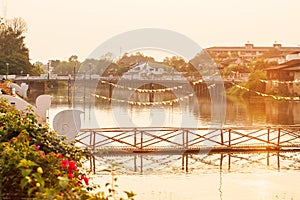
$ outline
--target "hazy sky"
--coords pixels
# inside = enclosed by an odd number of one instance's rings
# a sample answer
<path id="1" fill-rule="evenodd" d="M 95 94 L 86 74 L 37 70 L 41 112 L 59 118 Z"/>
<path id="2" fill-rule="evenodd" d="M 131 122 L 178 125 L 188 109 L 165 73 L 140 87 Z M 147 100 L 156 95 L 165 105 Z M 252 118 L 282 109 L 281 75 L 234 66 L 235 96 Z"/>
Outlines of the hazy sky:
<path id="1" fill-rule="evenodd" d="M 244 45 L 248 40 L 256 45 L 272 45 L 276 40 L 284 45 L 297 46 L 300 42 L 300 10 L 300 0 L 251 0 L 246 1 L 240 0 L 146 0 L 107 0 L 103 1 L 97 0 L 28 0 L 7 0 L 7 18 L 22 17 L 28 23 L 28 31 L 26 35 L 26 43 L 30 51 L 30 58 L 34 61 L 40 60 L 45 62 L 50 59 L 66 59 L 74 54 L 79 56 L 80 60 L 84 60 L 97 46 L 111 37 L 120 33 L 140 28 L 160 28 L 169 29 L 183 34 L 197 42 L 200 46 L 205 47 L 223 45 Z M 3 7 L 1 2 L 1 15 L 3 15 Z"/>

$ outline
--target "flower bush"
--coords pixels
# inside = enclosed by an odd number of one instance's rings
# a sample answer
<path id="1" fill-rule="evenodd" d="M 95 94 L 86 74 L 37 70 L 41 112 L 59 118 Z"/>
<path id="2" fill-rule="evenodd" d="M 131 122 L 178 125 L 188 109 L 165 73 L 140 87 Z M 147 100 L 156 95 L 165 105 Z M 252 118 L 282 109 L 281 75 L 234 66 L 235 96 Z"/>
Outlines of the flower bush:
<path id="1" fill-rule="evenodd" d="M 2 142 L 0 146 L 1 156 L 0 164 L 1 168 L 1 190 L 3 198 L 11 198 L 13 199 L 23 197 L 34 197 L 38 199 L 88 199 L 90 196 L 85 188 L 88 187 L 88 179 L 82 182 L 82 177 L 86 177 L 77 169 L 77 163 L 70 158 L 72 157 L 66 158 L 61 155 L 53 152 L 46 153 L 38 148 L 35 144 L 30 145 L 31 139 L 28 132 L 24 130 L 18 136 L 13 138 L 8 142 Z"/>
<path id="2" fill-rule="evenodd" d="M 14 106 L 9 105 L 6 100 L 0 98 L 0 199 L 19 199 L 23 198 L 46 199 L 92 199 L 106 200 L 110 198 L 101 191 L 95 194 L 91 194 L 89 190 L 95 189 L 95 186 L 91 185 L 86 173 L 82 168 L 82 164 L 90 155 L 89 150 L 83 150 L 71 143 L 65 143 L 64 138 L 59 136 L 53 131 L 49 127 L 38 124 L 35 116 L 31 109 L 24 112 L 16 110 Z M 128 199 L 133 199 L 134 194 L 132 192 L 128 193 Z"/>

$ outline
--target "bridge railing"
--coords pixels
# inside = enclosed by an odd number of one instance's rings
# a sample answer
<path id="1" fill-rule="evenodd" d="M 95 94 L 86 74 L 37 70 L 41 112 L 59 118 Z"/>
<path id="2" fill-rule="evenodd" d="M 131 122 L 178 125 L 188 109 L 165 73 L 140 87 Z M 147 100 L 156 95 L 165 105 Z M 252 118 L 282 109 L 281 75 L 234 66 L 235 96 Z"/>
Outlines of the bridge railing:
<path id="1" fill-rule="evenodd" d="M 147 151 L 172 150 L 215 149 L 225 150 L 236 149 L 267 148 L 274 148 L 278 149 L 285 148 L 300 148 L 300 126 L 277 126 L 275 127 L 237 127 L 215 128 L 187 128 L 165 127 L 143 127 L 109 128 L 87 129 L 81 129 L 75 140 L 82 145 L 92 150 L 103 149 L 113 151 L 113 150 L 136 151 Z"/>

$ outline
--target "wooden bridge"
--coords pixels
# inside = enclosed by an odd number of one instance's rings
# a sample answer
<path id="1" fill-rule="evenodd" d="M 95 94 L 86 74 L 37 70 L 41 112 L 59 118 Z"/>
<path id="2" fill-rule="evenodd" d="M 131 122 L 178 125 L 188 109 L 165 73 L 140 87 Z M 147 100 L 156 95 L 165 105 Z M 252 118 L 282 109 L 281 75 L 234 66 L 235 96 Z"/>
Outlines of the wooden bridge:
<path id="1" fill-rule="evenodd" d="M 119 128 L 81 129 L 75 140 L 84 147 L 92 150 L 95 156 L 120 156 L 153 155 L 182 155 L 186 163 L 186 170 L 188 165 L 188 155 L 193 154 L 202 154 L 200 155 L 213 154 L 250 153 L 261 153 L 300 152 L 300 126 L 271 126 L 267 127 L 236 127 L 214 128 L 213 127 L 191 128 L 161 127 L 147 127 L 131 128 L 132 127 Z M 93 161 L 92 165 L 95 167 L 95 161 Z"/>
<path id="2" fill-rule="evenodd" d="M 146 127 L 132 128 L 128 127 L 122 128 L 81 129 L 75 140 L 91 150 L 103 150 L 102 153 L 108 154 L 154 153 L 176 153 L 199 153 L 231 151 L 260 151 L 265 150 L 288 151 L 292 151 L 300 149 L 300 126 L 272 126 L 268 127 L 237 127 L 215 128 L 211 127 L 203 128 L 187 128 L 165 127 Z"/>

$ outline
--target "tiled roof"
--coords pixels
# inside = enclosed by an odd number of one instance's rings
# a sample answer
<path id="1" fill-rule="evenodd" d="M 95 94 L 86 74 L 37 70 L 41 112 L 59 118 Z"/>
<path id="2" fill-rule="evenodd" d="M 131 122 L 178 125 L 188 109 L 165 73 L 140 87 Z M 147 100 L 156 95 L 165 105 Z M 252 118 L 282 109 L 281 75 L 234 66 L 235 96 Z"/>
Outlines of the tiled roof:
<path id="1" fill-rule="evenodd" d="M 254 46 L 250 48 L 246 48 L 245 46 L 231 46 L 233 47 L 227 46 L 218 46 L 214 47 L 210 47 L 205 50 L 210 51 L 210 50 L 217 51 L 250 51 L 270 51 L 268 50 L 273 49 L 275 48 L 271 46 L 267 47 Z M 300 51 L 300 47 L 279 47 L 278 50 L 281 51 L 287 51 L 291 52 Z"/>
<path id="2" fill-rule="evenodd" d="M 273 67 L 267 68 L 266 71 L 271 70 L 278 70 L 282 69 L 283 70 L 287 70 L 291 68 L 298 67 L 300 67 L 300 59 L 294 59 L 296 60 L 291 60 L 287 62 L 281 64 Z"/>

